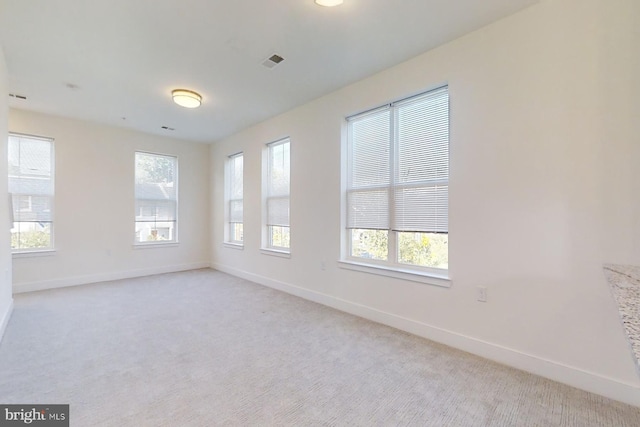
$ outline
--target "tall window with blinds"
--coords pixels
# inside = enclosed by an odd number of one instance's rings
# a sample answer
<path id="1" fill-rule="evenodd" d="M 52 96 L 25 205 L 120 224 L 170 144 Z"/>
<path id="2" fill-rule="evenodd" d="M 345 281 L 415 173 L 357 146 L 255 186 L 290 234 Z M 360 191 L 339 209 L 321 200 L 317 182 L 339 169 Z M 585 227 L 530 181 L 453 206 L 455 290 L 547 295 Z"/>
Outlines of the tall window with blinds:
<path id="1" fill-rule="evenodd" d="M 448 270 L 448 191 L 449 169 L 449 99 L 447 86 L 406 99 L 348 118 L 347 159 L 346 219 L 348 256 L 363 261 L 392 267 Z"/>
<path id="2" fill-rule="evenodd" d="M 177 241 L 177 223 L 178 203 L 177 180 L 178 176 L 177 157 L 140 152 L 135 152 L 135 243 L 140 244 L 152 244 L 171 243 Z"/>
<path id="3" fill-rule="evenodd" d="M 228 157 L 226 167 L 226 218 L 226 227 L 225 234 L 227 243 L 239 245 L 243 245 L 243 154 L 239 153 Z"/>
<path id="4" fill-rule="evenodd" d="M 290 179 L 290 140 L 287 138 L 267 145 L 266 174 L 265 221 L 265 230 L 266 234 L 264 248 L 288 253 L 290 249 L 290 211 L 289 207 Z"/>
<path id="5" fill-rule="evenodd" d="M 13 221 L 11 232 L 11 247 L 14 252 L 24 252 L 48 250 L 53 249 L 53 217 L 54 195 L 54 145 L 52 139 L 15 134 L 10 134 L 8 144 L 8 189 L 11 196 Z"/>

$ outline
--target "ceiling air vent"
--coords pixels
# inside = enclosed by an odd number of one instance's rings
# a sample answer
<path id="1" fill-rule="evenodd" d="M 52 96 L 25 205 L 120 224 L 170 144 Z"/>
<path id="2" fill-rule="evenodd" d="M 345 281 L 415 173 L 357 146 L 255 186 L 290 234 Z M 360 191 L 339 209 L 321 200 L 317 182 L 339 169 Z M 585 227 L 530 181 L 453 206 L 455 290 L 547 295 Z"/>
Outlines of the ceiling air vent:
<path id="1" fill-rule="evenodd" d="M 15 94 L 10 93 L 9 96 L 12 97 L 23 100 L 26 100 L 27 98 L 26 96 Z"/>
<path id="2" fill-rule="evenodd" d="M 284 61 L 284 58 L 277 54 L 274 54 L 262 62 L 262 65 L 266 67 L 267 68 L 272 69 L 283 61 Z"/>
<path id="3" fill-rule="evenodd" d="M 172 131 L 176 130 L 175 129 L 167 126 L 162 126 L 161 128 L 165 130 Z"/>

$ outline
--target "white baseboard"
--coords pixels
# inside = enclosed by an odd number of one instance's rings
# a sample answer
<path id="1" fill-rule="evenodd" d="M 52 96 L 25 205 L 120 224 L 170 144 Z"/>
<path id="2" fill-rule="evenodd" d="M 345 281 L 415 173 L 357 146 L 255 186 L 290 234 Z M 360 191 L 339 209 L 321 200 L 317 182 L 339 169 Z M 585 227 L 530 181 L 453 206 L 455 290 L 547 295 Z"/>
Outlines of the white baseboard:
<path id="1" fill-rule="evenodd" d="M 71 277 L 51 280 L 13 284 L 13 294 L 66 287 L 82 285 L 100 282 L 132 278 L 159 274 L 191 270 L 210 267 L 210 262 L 196 262 L 196 263 L 162 266 L 140 269 L 122 271 L 108 272 L 91 275 Z"/>
<path id="2" fill-rule="evenodd" d="M 427 324 L 321 293 L 220 264 L 212 263 L 211 268 L 261 284 L 299 297 L 325 305 L 372 321 L 390 326 L 497 362 L 509 366 L 590 392 L 632 405 L 640 407 L 640 390 L 638 386 L 526 353 Z"/>
<path id="3" fill-rule="evenodd" d="M 12 314 L 13 310 L 14 302 L 13 304 L 13 299 L 11 299 L 8 309 L 0 320 L 0 341 L 1 343 L 5 331 Z"/>

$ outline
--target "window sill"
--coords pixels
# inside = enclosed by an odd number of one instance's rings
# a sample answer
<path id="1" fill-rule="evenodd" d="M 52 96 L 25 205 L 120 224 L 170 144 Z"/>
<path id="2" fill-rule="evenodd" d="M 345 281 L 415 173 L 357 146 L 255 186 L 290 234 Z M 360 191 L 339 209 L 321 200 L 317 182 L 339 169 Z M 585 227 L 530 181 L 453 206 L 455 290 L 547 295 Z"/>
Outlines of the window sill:
<path id="1" fill-rule="evenodd" d="M 38 257 L 53 256 L 58 252 L 54 249 L 48 249 L 46 250 L 27 251 L 17 252 L 12 252 L 12 257 L 15 258 L 25 258 Z"/>
<path id="2" fill-rule="evenodd" d="M 242 244 L 233 243 L 229 242 L 224 242 L 223 245 L 223 247 L 233 249 L 239 250 L 243 250 L 244 249 L 244 245 Z"/>
<path id="3" fill-rule="evenodd" d="M 136 249 L 142 249 L 161 248 L 178 247 L 180 243 L 176 242 L 169 242 L 165 243 L 137 243 L 133 244 L 133 248 Z"/>
<path id="4" fill-rule="evenodd" d="M 284 258 L 291 258 L 291 256 L 290 252 L 283 251 L 279 250 L 262 248 L 261 253 L 265 255 L 274 256 Z"/>
<path id="5" fill-rule="evenodd" d="M 452 284 L 451 280 L 448 276 L 412 270 L 375 265 L 346 260 L 337 261 L 340 268 L 372 274 L 380 275 L 416 282 L 443 287 L 450 288 Z"/>

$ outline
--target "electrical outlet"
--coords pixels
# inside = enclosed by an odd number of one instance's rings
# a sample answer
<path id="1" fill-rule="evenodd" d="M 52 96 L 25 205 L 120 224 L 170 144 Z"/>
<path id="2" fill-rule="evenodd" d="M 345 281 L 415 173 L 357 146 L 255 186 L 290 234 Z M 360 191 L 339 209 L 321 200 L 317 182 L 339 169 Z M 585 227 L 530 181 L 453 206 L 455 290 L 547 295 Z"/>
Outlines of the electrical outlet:
<path id="1" fill-rule="evenodd" d="M 477 301 L 482 302 L 487 302 L 487 288 L 482 286 L 478 286 L 477 289 Z"/>

